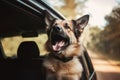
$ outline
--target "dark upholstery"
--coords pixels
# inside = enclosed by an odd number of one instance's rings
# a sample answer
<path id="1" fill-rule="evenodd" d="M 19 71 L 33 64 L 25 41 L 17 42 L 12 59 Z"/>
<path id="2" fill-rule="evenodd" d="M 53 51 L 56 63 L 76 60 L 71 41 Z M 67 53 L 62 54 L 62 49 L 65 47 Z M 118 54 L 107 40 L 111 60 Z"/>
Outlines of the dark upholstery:
<path id="1" fill-rule="evenodd" d="M 39 56 L 39 49 L 37 45 L 34 41 L 24 41 L 23 43 L 22 41 L 18 48 L 17 55 L 18 59 L 25 60 L 30 60 L 34 58 L 38 58 Z"/>

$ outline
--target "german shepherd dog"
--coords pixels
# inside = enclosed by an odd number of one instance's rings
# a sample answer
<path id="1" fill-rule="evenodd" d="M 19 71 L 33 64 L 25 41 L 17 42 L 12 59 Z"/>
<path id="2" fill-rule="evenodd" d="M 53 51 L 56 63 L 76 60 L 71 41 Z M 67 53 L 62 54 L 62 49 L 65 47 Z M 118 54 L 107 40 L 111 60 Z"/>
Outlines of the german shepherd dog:
<path id="1" fill-rule="evenodd" d="M 83 31 L 88 22 L 89 18 L 89 15 L 84 15 L 84 16 L 79 18 L 76 20 L 59 20 L 55 18 L 50 16 L 51 15 L 47 15 L 45 19 L 46 24 L 47 24 L 46 28 L 48 37 L 48 39 L 45 45 L 46 49 L 49 53 L 44 61 L 44 63 L 43 64 L 46 69 L 46 80 L 80 80 L 82 73 L 83 69 L 82 65 L 79 60 L 79 56 L 81 56 L 82 46 L 80 39 L 81 34 Z"/>

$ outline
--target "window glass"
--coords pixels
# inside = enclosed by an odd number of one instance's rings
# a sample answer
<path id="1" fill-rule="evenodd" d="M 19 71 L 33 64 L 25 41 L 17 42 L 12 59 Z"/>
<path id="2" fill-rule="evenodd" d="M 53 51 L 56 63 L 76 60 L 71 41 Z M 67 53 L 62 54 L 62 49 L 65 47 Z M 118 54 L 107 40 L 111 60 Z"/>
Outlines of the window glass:
<path id="1" fill-rule="evenodd" d="M 5 55 L 8 57 L 16 56 L 17 52 L 17 49 L 19 45 L 22 41 L 35 41 L 36 42 L 38 46 L 40 51 L 40 55 L 44 55 L 46 52 L 44 48 L 44 45 L 47 39 L 47 38 L 46 34 L 41 34 L 37 37 L 27 38 L 22 38 L 21 36 L 11 37 L 6 38 L 2 39 L 2 44 L 4 51 Z"/>

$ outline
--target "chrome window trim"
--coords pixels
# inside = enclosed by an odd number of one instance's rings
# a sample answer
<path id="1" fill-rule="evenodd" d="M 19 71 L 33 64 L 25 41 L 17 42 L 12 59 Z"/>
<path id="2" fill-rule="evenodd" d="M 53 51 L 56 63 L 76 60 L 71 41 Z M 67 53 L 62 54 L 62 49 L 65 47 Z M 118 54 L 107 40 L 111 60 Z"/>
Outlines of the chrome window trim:
<path id="1" fill-rule="evenodd" d="M 92 79 L 95 73 L 95 71 L 94 71 L 89 78 L 89 80 L 93 80 Z"/>

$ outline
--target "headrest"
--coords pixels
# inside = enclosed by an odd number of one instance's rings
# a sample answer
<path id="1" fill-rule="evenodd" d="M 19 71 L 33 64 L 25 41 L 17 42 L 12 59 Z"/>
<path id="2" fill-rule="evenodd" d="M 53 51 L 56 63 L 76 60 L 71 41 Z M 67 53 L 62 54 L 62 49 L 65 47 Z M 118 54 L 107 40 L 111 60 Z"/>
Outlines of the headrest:
<path id="1" fill-rule="evenodd" d="M 18 59 L 29 60 L 30 59 L 39 57 L 39 49 L 36 43 L 37 42 L 31 41 L 24 41 L 23 43 L 22 41 L 18 48 L 17 53 L 17 55 Z"/>

